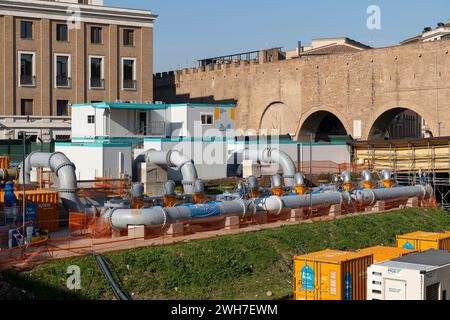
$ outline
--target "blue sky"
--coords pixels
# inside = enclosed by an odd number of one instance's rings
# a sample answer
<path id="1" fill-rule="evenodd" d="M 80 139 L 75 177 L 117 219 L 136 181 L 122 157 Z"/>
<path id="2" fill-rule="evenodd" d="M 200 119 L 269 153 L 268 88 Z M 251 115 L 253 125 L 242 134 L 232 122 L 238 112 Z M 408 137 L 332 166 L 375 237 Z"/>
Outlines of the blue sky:
<path id="1" fill-rule="evenodd" d="M 160 16 L 155 25 L 154 51 L 155 57 L 155 72 L 166 71 L 195 66 L 197 59 L 255 50 L 272 47 L 283 47 L 287 50 L 295 49 L 298 40 L 307 46 L 313 38 L 342 36 L 346 36 L 375 47 L 394 45 L 400 41 L 420 33 L 425 26 L 433 27 L 439 22 L 448 22 L 450 15 L 450 0 L 444 0 L 333 0 L 317 0 L 313 1 L 293 0 L 268 1 L 264 0 L 228 0 L 224 1 L 210 0 L 105 0 L 105 4 L 114 6 L 149 9 Z M 381 30 L 369 30 L 366 23 L 368 16 L 366 12 L 369 5 L 378 5 L 381 10 Z"/>

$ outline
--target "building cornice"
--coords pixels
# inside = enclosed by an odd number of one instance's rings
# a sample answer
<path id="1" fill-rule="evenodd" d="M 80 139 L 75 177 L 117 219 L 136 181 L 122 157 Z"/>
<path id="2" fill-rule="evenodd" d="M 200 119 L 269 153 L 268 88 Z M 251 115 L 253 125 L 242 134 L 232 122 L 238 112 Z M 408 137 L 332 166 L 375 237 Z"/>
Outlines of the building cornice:
<path id="1" fill-rule="evenodd" d="M 41 1 L 31 0 L 27 1 L 19 0 L 12 1 L 6 0 L 0 0 L 0 15 L 11 16 L 37 18 L 46 18 L 54 20 L 63 20 L 72 21 L 76 18 L 82 22 L 111 24 L 142 27 L 151 27 L 158 16 L 149 11 L 145 10 L 129 9 L 105 6 L 100 6 L 76 4 L 60 2 Z"/>

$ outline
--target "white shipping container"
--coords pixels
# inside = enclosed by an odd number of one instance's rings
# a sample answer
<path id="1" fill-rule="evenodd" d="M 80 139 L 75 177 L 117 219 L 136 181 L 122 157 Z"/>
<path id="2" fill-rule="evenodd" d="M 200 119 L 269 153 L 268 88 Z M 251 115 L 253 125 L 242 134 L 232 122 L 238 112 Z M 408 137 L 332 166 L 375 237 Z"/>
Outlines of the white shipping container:
<path id="1" fill-rule="evenodd" d="M 446 251 L 441 251 L 431 250 L 425 252 L 409 255 L 389 261 L 373 265 L 368 268 L 368 292 L 367 296 L 369 300 L 449 300 L 450 284 L 450 253 Z"/>

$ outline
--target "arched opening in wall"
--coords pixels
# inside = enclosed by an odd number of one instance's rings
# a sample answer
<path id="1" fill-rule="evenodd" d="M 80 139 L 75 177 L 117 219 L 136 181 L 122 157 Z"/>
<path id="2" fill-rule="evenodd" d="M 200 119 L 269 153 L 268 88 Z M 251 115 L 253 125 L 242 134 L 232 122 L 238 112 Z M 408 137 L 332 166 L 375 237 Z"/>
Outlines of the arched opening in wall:
<path id="1" fill-rule="evenodd" d="M 273 102 L 266 108 L 260 120 L 259 129 L 260 134 L 271 135 L 282 135 L 295 134 L 295 130 L 299 116 L 293 109 L 289 107 L 285 104 L 281 102 Z M 255 127 L 250 129 L 256 129 Z"/>
<path id="2" fill-rule="evenodd" d="M 312 137 L 313 142 L 328 142 L 336 140 L 340 140 L 349 138 L 348 134 L 343 124 L 338 117 L 331 113 L 326 111 L 320 111 L 313 114 L 306 119 L 301 128 L 298 138 L 300 142 L 310 142 Z"/>
<path id="3" fill-rule="evenodd" d="M 384 113 L 374 122 L 369 135 L 369 140 L 396 140 L 428 138 L 434 137 L 426 122 L 418 113 L 406 108 L 395 108 L 389 110 Z"/>

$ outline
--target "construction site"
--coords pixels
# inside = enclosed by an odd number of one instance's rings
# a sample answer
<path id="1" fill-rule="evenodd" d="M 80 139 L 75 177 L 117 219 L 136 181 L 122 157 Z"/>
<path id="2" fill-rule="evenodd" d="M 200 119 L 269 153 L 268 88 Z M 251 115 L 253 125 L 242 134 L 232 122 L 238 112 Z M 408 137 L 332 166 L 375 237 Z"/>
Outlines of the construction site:
<path id="1" fill-rule="evenodd" d="M 74 134 L 84 141 L 55 143 L 55 152 L 33 151 L 20 162 L 11 162 L 8 156 L 2 157 L 0 175 L 3 182 L 0 236 L 0 265 L 3 270 L 30 270 L 55 260 L 120 252 L 157 247 L 221 237 L 236 236 L 284 227 L 337 221 L 403 210 L 437 210 L 440 206 L 445 209 L 444 180 L 448 181 L 449 147 L 443 139 L 417 143 L 415 149 L 392 143 L 388 146 L 365 143 L 343 144 L 309 144 L 309 152 L 319 154 L 325 150 L 350 154 L 351 161 L 333 166 L 301 161 L 308 147 L 279 137 L 244 137 L 232 135 L 237 105 L 181 105 L 100 103 L 77 105 L 73 114 Z M 228 131 L 225 139 L 220 137 L 221 130 L 203 132 L 202 138 L 174 136 L 170 138 L 112 137 L 119 124 L 121 130 L 133 131 L 119 120 L 127 113 L 138 113 L 144 110 L 164 124 L 165 130 L 186 135 L 195 130 L 188 121 L 181 120 L 185 127 L 174 130 L 180 117 L 195 118 Z M 98 119 L 105 115 L 114 121 L 105 128 L 80 125 L 91 113 Z M 310 175 L 301 172 L 309 167 Z"/>
<path id="2" fill-rule="evenodd" d="M 153 74 L 153 28 L 158 16 L 149 10 L 123 8 L 104 5 L 102 0 L 71 1 L 0 0 L 1 43 L 0 86 L 0 267 L 0 300 L 252 300 L 275 301 L 450 300 L 450 132 L 447 125 L 449 89 L 443 85 L 447 76 L 450 24 L 438 23 L 437 28 L 426 28 L 420 35 L 390 47 L 376 48 L 346 37 L 312 39 L 310 47 L 298 42 L 298 47 L 288 52 L 281 47 L 197 59 L 198 67 Z"/>

